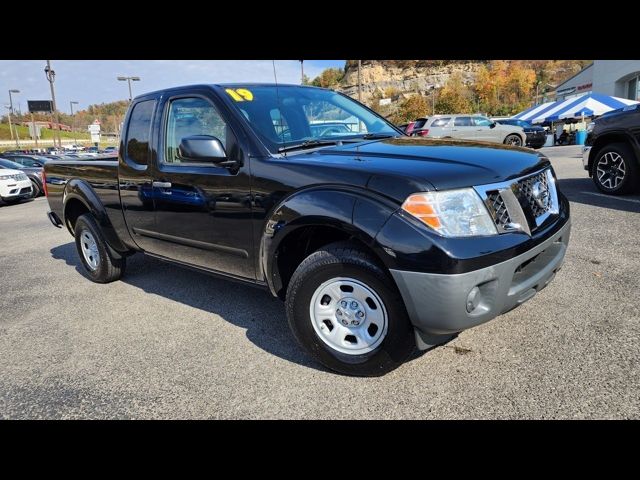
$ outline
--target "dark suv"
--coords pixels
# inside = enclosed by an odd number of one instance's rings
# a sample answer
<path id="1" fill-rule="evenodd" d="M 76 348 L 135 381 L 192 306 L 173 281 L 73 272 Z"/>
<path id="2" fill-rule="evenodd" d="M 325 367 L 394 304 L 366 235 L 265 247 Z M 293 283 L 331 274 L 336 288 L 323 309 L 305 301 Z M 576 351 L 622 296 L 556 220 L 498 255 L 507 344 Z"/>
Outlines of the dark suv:
<path id="1" fill-rule="evenodd" d="M 505 125 L 509 125 L 522 127 L 526 135 L 526 146 L 536 149 L 541 148 L 546 143 L 546 132 L 544 128 L 538 126 L 534 126 L 524 120 L 510 118 L 508 119 L 496 119 L 495 122 Z"/>
<path id="2" fill-rule="evenodd" d="M 606 194 L 619 195 L 637 190 L 640 182 L 640 104 L 635 104 L 619 111 L 608 113 L 595 120 L 594 128 L 587 136 L 586 145 L 583 150 L 583 164 L 599 190 Z"/>

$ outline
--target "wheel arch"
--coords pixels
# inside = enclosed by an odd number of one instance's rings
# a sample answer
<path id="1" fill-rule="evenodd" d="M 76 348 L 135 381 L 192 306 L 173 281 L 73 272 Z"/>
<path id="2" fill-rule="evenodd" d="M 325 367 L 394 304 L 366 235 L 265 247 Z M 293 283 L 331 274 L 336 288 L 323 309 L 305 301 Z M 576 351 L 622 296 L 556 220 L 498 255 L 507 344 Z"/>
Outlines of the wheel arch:
<path id="1" fill-rule="evenodd" d="M 73 237 L 74 235 L 75 222 L 80 215 L 87 213 L 91 213 L 94 217 L 107 243 L 113 254 L 117 255 L 127 252 L 128 248 L 123 245 L 118 236 L 107 214 L 106 209 L 94 190 L 86 181 L 76 178 L 67 182 L 63 195 L 63 222 Z"/>
<path id="2" fill-rule="evenodd" d="M 640 147 L 634 137 L 623 131 L 616 131 L 598 136 L 594 142 L 589 153 L 588 168 L 589 176 L 593 176 L 593 168 L 595 160 L 602 149 L 608 145 L 614 143 L 625 143 L 629 145 L 634 153 L 636 164 L 640 166 Z"/>
<path id="3" fill-rule="evenodd" d="M 338 187 L 313 187 L 295 193 L 275 207 L 265 222 L 262 229 L 259 253 L 259 273 L 266 281 L 273 295 L 283 299 L 291 276 L 299 264 L 311 253 L 328 244 L 338 241 L 350 240 L 369 253 L 385 267 L 392 263 L 387 254 L 375 241 L 376 235 L 398 206 L 388 200 L 361 189 Z"/>

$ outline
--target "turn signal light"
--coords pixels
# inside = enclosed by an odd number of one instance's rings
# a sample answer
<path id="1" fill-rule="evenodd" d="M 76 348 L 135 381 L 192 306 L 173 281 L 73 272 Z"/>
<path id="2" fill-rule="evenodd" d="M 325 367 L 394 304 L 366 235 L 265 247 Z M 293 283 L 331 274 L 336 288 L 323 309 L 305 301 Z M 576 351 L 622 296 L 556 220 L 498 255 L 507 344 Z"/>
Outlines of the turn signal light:
<path id="1" fill-rule="evenodd" d="M 425 200 L 425 196 L 421 194 L 414 194 L 407 198 L 402 207 L 406 211 L 433 228 L 437 230 L 441 227 L 441 224 L 437 214 L 432 205 Z"/>

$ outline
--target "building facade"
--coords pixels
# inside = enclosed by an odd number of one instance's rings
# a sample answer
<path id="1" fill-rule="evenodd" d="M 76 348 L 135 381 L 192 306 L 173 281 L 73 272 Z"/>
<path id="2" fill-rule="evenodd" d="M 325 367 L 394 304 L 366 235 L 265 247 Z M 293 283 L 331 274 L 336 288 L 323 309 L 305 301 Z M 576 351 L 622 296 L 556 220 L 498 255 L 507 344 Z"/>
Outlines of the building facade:
<path id="1" fill-rule="evenodd" d="M 556 100 L 563 100 L 591 92 L 623 98 L 640 101 L 640 60 L 595 60 L 594 62 L 556 87 Z"/>

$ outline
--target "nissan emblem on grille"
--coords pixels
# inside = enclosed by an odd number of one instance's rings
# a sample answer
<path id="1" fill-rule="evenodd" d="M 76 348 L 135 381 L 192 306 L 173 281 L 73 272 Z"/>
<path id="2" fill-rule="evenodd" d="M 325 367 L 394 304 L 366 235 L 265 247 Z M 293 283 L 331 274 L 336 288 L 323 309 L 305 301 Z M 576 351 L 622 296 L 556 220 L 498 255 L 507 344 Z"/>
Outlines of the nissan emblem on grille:
<path id="1" fill-rule="evenodd" d="M 549 193 L 548 188 L 539 181 L 533 183 L 532 192 L 534 199 L 540 208 L 544 210 L 548 209 L 549 203 Z"/>

